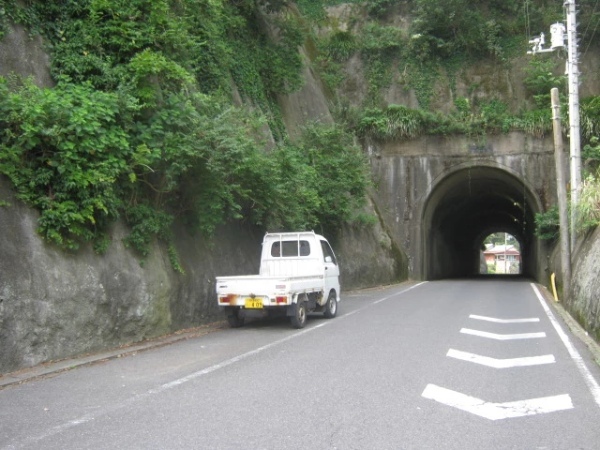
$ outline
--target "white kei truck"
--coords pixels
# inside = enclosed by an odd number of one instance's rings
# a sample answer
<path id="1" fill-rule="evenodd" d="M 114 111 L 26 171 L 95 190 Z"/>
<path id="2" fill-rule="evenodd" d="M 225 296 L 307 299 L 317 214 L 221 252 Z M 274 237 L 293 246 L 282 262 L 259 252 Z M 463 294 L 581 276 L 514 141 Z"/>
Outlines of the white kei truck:
<path id="1" fill-rule="evenodd" d="M 323 312 L 325 317 L 332 318 L 336 316 L 340 298 L 339 267 L 334 253 L 329 243 L 324 237 L 313 232 L 266 233 L 262 245 L 260 271 L 258 275 L 216 277 L 216 289 L 219 308 L 225 312 L 229 325 L 235 328 L 243 326 L 245 318 L 284 315 L 290 317 L 293 328 L 304 328 L 309 312 Z"/>

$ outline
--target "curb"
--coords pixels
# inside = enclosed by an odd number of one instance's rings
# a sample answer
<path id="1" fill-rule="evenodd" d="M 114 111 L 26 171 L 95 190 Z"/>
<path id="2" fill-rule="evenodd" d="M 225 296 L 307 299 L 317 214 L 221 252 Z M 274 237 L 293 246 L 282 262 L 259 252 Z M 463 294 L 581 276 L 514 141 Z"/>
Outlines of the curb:
<path id="1" fill-rule="evenodd" d="M 600 344 L 593 339 L 589 334 L 569 313 L 560 302 L 555 301 L 548 288 L 540 284 L 536 284 L 540 287 L 540 291 L 543 294 L 547 304 L 549 304 L 553 311 L 557 313 L 576 338 L 586 345 L 586 346 L 592 354 L 596 365 L 600 366 Z"/>
<path id="2" fill-rule="evenodd" d="M 202 336 L 226 328 L 226 323 L 221 321 L 194 328 L 182 330 L 169 335 L 162 336 L 157 338 L 112 349 L 96 353 L 78 356 L 77 357 L 48 362 L 29 368 L 22 369 L 11 373 L 0 374 L 0 390 L 10 386 L 20 384 L 40 378 L 60 373 L 84 366 L 132 355 L 140 352 L 173 344 L 177 342 Z"/>

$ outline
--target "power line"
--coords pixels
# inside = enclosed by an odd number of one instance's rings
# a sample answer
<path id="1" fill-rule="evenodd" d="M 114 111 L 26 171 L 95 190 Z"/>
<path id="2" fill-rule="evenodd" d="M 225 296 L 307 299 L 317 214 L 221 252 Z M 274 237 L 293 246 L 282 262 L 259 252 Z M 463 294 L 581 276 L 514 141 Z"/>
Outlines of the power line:
<path id="1" fill-rule="evenodd" d="M 586 55 L 594 38 L 598 25 L 600 22 L 600 20 L 596 20 L 592 34 L 592 35 L 588 41 L 587 47 L 586 48 L 582 56 L 583 57 Z M 590 15 L 592 19 L 596 13 L 596 9 L 600 0 L 596 0 L 596 2 Z M 591 19 L 589 23 L 588 21 L 587 27 L 583 35 L 582 41 L 583 39 L 584 41 L 592 22 L 592 20 Z"/>

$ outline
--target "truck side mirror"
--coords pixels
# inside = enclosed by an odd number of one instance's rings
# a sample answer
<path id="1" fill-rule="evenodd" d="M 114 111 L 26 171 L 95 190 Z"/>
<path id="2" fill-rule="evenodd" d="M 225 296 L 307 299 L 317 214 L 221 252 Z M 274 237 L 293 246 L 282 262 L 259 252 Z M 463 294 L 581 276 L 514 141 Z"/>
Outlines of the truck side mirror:
<path id="1" fill-rule="evenodd" d="M 331 263 L 332 261 L 332 260 L 331 256 L 326 256 L 324 260 L 327 263 Z"/>

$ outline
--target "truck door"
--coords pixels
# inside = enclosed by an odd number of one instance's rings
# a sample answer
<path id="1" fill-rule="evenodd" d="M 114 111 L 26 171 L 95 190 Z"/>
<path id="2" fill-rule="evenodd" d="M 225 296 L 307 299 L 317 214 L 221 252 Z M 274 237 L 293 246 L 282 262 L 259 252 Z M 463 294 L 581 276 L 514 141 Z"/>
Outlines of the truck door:
<path id="1" fill-rule="evenodd" d="M 338 302 L 340 300 L 339 267 L 334 253 L 328 242 L 324 240 L 320 240 L 324 261 L 324 277 L 325 283 L 324 300 L 326 300 L 331 290 L 335 290 Z"/>

